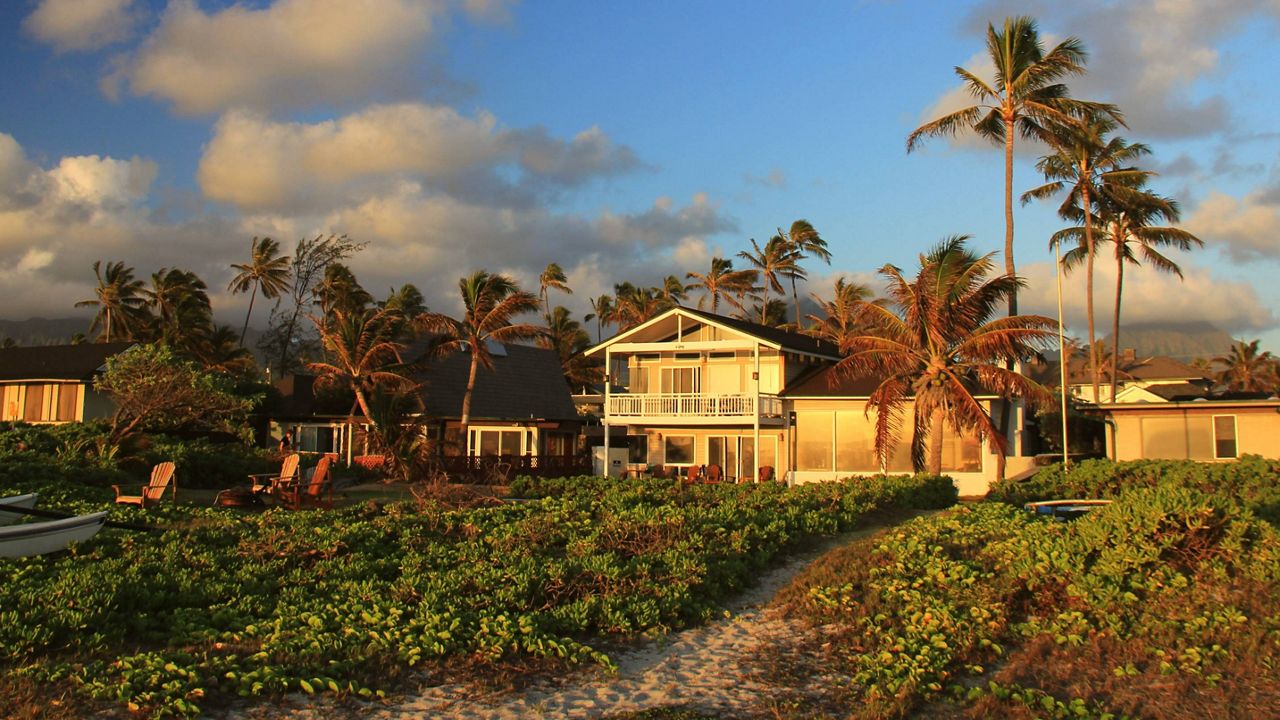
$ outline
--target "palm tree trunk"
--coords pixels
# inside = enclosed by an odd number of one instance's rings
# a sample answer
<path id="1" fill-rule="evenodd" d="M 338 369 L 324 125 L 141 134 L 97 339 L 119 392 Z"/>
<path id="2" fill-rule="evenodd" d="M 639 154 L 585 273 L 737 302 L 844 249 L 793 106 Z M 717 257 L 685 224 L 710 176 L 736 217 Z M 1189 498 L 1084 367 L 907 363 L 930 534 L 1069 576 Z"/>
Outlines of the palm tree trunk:
<path id="1" fill-rule="evenodd" d="M 1011 276 L 1015 274 L 1014 249 L 1013 183 L 1014 122 L 1010 114 L 1006 114 L 1005 120 L 1005 221 L 1006 225 L 1005 240 L 1005 264 L 1006 274 Z M 1009 296 L 1009 316 L 1018 315 L 1017 294 L 1017 289 L 1013 288 Z"/>
<path id="2" fill-rule="evenodd" d="M 460 425 L 462 441 L 467 449 L 467 454 L 470 454 L 468 433 L 469 429 L 471 402 L 478 372 L 479 360 L 478 353 L 473 346 L 471 354 L 471 361 L 468 380 L 463 399 Z"/>
<path id="3" fill-rule="evenodd" d="M 800 311 L 797 288 L 796 287 L 796 277 L 792 274 L 791 282 L 793 293 L 793 298 L 795 305 L 795 314 L 796 318 L 795 322 L 798 330 L 801 322 Z"/>
<path id="4" fill-rule="evenodd" d="M 769 290 L 767 277 L 763 289 L 761 313 L 761 317 L 760 324 L 763 325 L 767 324 L 768 292 Z"/>
<path id="5" fill-rule="evenodd" d="M 1096 346 L 1095 333 L 1094 293 L 1093 287 L 1095 247 L 1093 238 L 1090 205 L 1088 189 L 1087 185 L 1082 187 L 1082 203 L 1084 211 L 1084 223 L 1086 239 L 1087 264 L 1086 271 L 1086 296 L 1088 332 L 1090 351 L 1090 369 L 1093 392 L 1093 402 L 1100 403 L 1100 381 L 1097 364 L 1098 350 Z"/>
<path id="6" fill-rule="evenodd" d="M 240 339 L 240 345 L 243 349 L 246 335 L 247 335 L 247 327 L 249 323 L 254 303 L 256 297 L 257 283 L 255 282 L 252 289 L 250 301 L 247 312 Z"/>
<path id="7" fill-rule="evenodd" d="M 111 311 L 108 306 L 105 310 L 106 323 L 105 324 L 106 333 L 105 335 L 107 344 L 111 342 L 111 330 L 112 320 Z"/>
<path id="8" fill-rule="evenodd" d="M 942 470 L 943 438 L 945 427 L 945 415 L 942 407 L 937 407 L 932 411 L 930 434 L 930 443 L 927 470 L 931 475 L 941 475 Z"/>
<path id="9" fill-rule="evenodd" d="M 1123 245 L 1117 243 L 1117 278 L 1113 317 L 1113 343 L 1111 365 L 1110 398 L 1111 402 L 1115 402 L 1118 372 L 1118 361 L 1120 345 L 1119 337 L 1124 266 L 1124 259 L 1121 253 Z"/>
<path id="10" fill-rule="evenodd" d="M 368 403 L 363 391 L 360 386 L 358 381 L 354 385 L 354 391 L 357 403 L 366 420 L 369 422 L 370 426 L 376 429 L 376 423 L 371 414 Z"/>

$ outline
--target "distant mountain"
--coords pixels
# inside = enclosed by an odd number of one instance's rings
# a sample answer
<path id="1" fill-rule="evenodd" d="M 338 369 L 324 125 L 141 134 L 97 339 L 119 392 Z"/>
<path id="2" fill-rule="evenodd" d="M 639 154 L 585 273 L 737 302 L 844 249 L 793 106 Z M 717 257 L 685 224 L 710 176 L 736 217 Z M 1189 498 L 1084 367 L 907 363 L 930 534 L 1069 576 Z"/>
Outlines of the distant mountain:
<path id="1" fill-rule="evenodd" d="M 78 333 L 87 333 L 92 320 L 89 316 L 75 318 L 30 318 L 26 320 L 0 320 L 0 340 L 11 338 L 19 344 L 25 346 L 56 345 L 69 343 L 72 336 Z"/>
<path id="2" fill-rule="evenodd" d="M 1186 362 L 1199 357 L 1210 358 L 1228 353 L 1234 341 L 1228 333 L 1207 322 L 1191 322 L 1187 323 L 1145 323 L 1122 327 L 1120 349 L 1133 348 L 1138 357 L 1162 355 Z M 1104 340 L 1110 347 L 1111 339 L 1109 334 Z"/>

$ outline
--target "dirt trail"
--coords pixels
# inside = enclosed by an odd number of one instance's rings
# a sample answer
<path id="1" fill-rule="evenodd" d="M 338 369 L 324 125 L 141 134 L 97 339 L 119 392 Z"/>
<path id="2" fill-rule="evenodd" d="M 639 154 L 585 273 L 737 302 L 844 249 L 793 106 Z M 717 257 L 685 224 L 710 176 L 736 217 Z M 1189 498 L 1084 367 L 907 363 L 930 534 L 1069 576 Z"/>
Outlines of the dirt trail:
<path id="1" fill-rule="evenodd" d="M 797 642 L 804 634 L 799 626 L 766 607 L 775 594 L 816 558 L 831 550 L 866 537 L 884 528 L 877 526 L 831 537 L 762 575 L 756 584 L 727 606 L 725 615 L 699 627 L 676 632 L 660 640 L 647 641 L 613 655 L 619 671 L 611 675 L 593 667 L 566 675 L 540 680 L 522 689 L 482 694 L 463 684 L 436 685 L 391 705 L 362 705 L 354 716 L 384 720 L 407 720 L 411 718 L 587 718 L 673 706 L 729 717 L 742 717 L 760 714 L 780 691 L 757 673 L 763 657 L 776 658 L 796 651 Z M 342 716 L 343 709 L 297 697 L 297 705 L 276 706 L 270 714 L 248 713 L 252 717 L 286 717 L 304 720 Z M 816 691 L 838 679 L 814 676 L 807 684 Z M 792 696 L 807 689 L 787 687 Z"/>

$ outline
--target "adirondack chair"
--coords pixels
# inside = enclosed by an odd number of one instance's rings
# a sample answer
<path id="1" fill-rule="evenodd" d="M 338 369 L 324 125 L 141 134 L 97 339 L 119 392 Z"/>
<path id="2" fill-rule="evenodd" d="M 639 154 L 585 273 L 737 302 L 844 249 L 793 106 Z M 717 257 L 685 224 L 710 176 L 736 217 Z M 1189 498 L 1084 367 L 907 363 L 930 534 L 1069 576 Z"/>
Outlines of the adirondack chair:
<path id="1" fill-rule="evenodd" d="M 701 475 L 699 467 L 695 465 L 690 465 L 687 469 L 686 484 L 694 484 L 699 482 Z"/>
<path id="2" fill-rule="evenodd" d="M 775 480 L 775 471 L 773 466 L 766 466 L 768 465 L 759 467 L 759 477 L 758 482 L 763 483 L 769 482 Z"/>
<path id="3" fill-rule="evenodd" d="M 300 458 L 299 454 L 294 453 L 286 456 L 283 460 L 280 473 L 262 473 L 248 475 L 252 482 L 252 492 L 256 494 L 274 494 L 280 488 L 296 482 Z"/>
<path id="4" fill-rule="evenodd" d="M 717 464 L 712 464 L 707 466 L 704 482 L 709 483 L 720 483 L 723 478 L 722 468 Z"/>
<path id="5" fill-rule="evenodd" d="M 175 464 L 170 461 L 157 464 L 153 468 L 149 483 L 141 487 L 141 495 L 121 495 L 121 485 L 112 485 L 116 493 L 115 503 L 120 504 L 126 504 L 135 505 L 144 508 L 160 504 L 166 491 L 172 488 L 172 500 L 176 505 L 176 485 L 173 481 L 175 473 Z"/>
<path id="6" fill-rule="evenodd" d="M 332 483 L 330 477 L 331 458 L 327 455 L 322 458 L 314 469 L 309 480 L 304 483 L 296 482 L 281 485 L 276 493 L 276 497 L 282 505 L 290 509 L 301 509 L 306 506 L 333 508 Z"/>

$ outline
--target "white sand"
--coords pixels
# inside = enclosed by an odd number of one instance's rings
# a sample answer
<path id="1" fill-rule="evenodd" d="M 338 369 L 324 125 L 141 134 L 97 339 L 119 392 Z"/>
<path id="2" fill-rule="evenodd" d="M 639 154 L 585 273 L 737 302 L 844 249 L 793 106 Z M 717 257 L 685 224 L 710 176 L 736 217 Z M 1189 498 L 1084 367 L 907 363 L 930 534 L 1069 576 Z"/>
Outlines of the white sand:
<path id="1" fill-rule="evenodd" d="M 538 680 L 520 690 L 484 693 L 466 685 L 454 684 L 424 688 L 420 694 L 387 705 L 363 704 L 356 709 L 328 700 L 296 696 L 273 708 L 256 707 L 240 717 L 313 719 L 344 716 L 397 720 L 413 718 L 591 718 L 609 714 L 673 706 L 729 717 L 768 715 L 769 702 L 784 694 L 792 698 L 821 692 L 824 686 L 848 679 L 822 676 L 811 677 L 804 688 L 771 686 L 758 670 L 763 656 L 774 659 L 807 652 L 797 647 L 806 634 L 804 628 L 765 608 L 774 595 L 814 559 L 833 548 L 870 535 L 880 528 L 871 528 L 830 538 L 819 546 L 790 558 L 786 563 L 762 575 L 756 584 L 730 603 L 724 616 L 702 626 L 678 632 L 658 641 L 648 641 L 613 655 L 619 671 L 611 675 L 593 666 L 570 674 Z"/>

